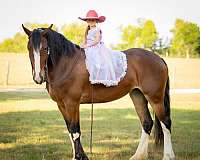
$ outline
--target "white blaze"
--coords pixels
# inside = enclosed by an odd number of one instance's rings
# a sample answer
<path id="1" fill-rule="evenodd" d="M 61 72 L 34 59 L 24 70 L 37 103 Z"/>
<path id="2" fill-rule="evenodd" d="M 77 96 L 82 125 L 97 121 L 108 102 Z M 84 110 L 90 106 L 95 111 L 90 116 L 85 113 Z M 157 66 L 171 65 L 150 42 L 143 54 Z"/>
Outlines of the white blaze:
<path id="1" fill-rule="evenodd" d="M 35 64 L 34 62 L 35 68 L 35 80 L 39 82 L 41 78 L 40 77 L 39 72 L 40 74 L 40 53 L 38 49 L 36 52 L 34 48 L 34 54 L 33 52 L 34 56 L 34 60 Z"/>
<path id="2" fill-rule="evenodd" d="M 171 135 L 170 131 L 167 129 L 165 125 L 161 122 L 162 130 L 163 128 L 164 138 L 164 155 L 163 160 L 175 160 L 175 155 L 172 148 Z"/>

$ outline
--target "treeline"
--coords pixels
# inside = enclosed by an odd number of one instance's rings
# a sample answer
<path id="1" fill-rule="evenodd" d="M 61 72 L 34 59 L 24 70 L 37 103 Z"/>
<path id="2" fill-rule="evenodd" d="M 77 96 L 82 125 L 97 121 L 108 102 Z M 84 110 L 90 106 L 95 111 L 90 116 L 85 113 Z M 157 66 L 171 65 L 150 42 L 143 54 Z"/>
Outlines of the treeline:
<path id="1" fill-rule="evenodd" d="M 139 19 L 137 25 L 120 26 L 121 39 L 120 43 L 115 45 L 111 45 L 112 49 L 123 50 L 130 48 L 137 47 L 143 48 L 154 51 L 158 54 L 167 56 L 186 57 L 200 57 L 200 28 L 197 24 L 179 19 L 176 20 L 174 26 L 170 31 L 172 34 L 172 38 L 170 39 L 159 37 L 155 24 L 150 20 Z M 27 36 L 22 32 L 17 32 L 13 38 L 5 39 L 0 45 L 0 52 L 25 53 L 27 52 Z M 66 38 L 79 45 L 83 41 L 86 25 L 81 23 L 73 23 L 67 24 L 62 26 L 59 31 L 58 28 L 55 24 L 53 29 L 60 32 L 66 36 Z M 45 28 L 49 26 L 49 24 L 35 24 L 27 23 L 24 25 L 31 29 L 40 28 Z"/>
<path id="2" fill-rule="evenodd" d="M 130 25 L 123 27 L 120 28 L 121 32 L 121 39 L 122 43 L 112 46 L 113 48 L 122 50 L 127 49 L 132 47 L 136 47 L 148 49 L 153 51 L 161 55 L 169 56 L 184 57 L 200 57 L 200 29 L 198 25 L 194 23 L 185 21 L 181 19 L 177 19 L 175 22 L 174 26 L 170 31 L 172 34 L 172 38 L 170 39 L 166 38 L 168 37 L 163 38 L 159 37 L 156 27 L 153 22 L 154 21 L 140 19 L 137 26 L 135 25 Z"/>

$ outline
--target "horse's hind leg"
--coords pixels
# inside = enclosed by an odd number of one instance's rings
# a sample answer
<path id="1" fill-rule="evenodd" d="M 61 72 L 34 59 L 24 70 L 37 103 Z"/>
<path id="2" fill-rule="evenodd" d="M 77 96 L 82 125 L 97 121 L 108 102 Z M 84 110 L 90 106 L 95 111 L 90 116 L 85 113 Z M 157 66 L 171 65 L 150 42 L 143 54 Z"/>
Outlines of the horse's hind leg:
<path id="1" fill-rule="evenodd" d="M 175 160 L 175 155 L 172 148 L 171 135 L 171 120 L 170 115 L 166 114 L 166 108 L 165 110 L 164 106 L 162 102 L 160 103 L 151 104 L 159 121 L 160 121 L 162 129 L 161 131 L 163 131 L 164 137 L 164 153 L 163 160 Z M 156 125 L 154 126 L 158 126 L 160 125 Z M 160 134 L 162 133 L 157 133 Z M 160 141 L 162 141 L 161 139 Z"/>
<path id="2" fill-rule="evenodd" d="M 148 154 L 148 143 L 149 137 L 153 124 L 153 122 L 148 109 L 148 103 L 146 99 L 142 93 L 139 89 L 134 89 L 134 90 L 130 92 L 130 96 L 133 102 L 137 113 L 140 119 L 141 124 L 142 128 L 142 132 L 140 141 L 137 149 L 135 153 L 130 159 L 131 160 L 141 160 L 147 158 Z"/>
<path id="3" fill-rule="evenodd" d="M 162 132 L 163 130 L 164 138 L 164 153 L 163 160 L 175 160 L 175 155 L 173 151 L 171 139 L 171 126 L 170 109 L 169 91 L 169 89 L 167 89 L 166 88 L 164 97 L 160 96 L 160 98 L 158 97 L 156 97 L 152 96 L 147 98 L 149 98 L 148 100 L 153 108 L 154 111 L 158 120 L 154 120 L 156 121 L 154 122 L 159 124 L 154 126 L 159 128 L 161 126 L 162 129 L 157 129 L 155 130 Z M 158 138 L 160 134 L 162 133 L 157 132 L 159 133 L 156 133 Z M 158 94 L 161 95 L 163 94 Z M 161 141 L 163 140 L 158 140 Z"/>

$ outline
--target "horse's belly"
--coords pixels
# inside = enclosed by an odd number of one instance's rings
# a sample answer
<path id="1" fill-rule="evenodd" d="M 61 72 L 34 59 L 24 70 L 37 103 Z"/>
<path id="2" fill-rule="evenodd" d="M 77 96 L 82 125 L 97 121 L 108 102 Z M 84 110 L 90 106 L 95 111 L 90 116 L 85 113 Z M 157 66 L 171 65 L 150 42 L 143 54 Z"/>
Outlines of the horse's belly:
<path id="1" fill-rule="evenodd" d="M 108 102 L 119 99 L 120 98 L 126 95 L 130 90 L 130 86 L 123 86 L 123 87 L 119 85 L 114 87 L 104 87 L 101 85 L 95 85 L 94 87 L 84 91 L 81 97 L 81 102 L 82 104 L 87 103 L 93 103 L 91 102 L 97 103 L 101 103 Z"/>

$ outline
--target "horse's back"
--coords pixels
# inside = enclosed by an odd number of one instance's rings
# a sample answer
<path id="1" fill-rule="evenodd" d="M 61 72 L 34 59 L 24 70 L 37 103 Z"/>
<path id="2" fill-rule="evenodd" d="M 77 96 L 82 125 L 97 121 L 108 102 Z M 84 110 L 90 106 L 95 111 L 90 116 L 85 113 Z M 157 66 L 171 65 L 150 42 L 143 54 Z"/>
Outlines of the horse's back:
<path id="1" fill-rule="evenodd" d="M 155 72 L 156 70 L 154 69 L 162 70 L 167 68 L 167 66 L 164 60 L 158 55 L 150 51 L 139 48 L 133 48 L 123 51 L 127 56 L 128 62 L 129 65 L 133 64 L 137 65 L 136 64 L 140 66 L 140 69 L 144 69 L 145 70 L 149 68 L 149 69 L 153 68 Z"/>
<path id="2" fill-rule="evenodd" d="M 123 52 L 128 56 L 130 56 L 136 60 L 134 61 L 141 60 L 142 62 L 144 61 L 148 61 L 154 63 L 160 63 L 162 65 L 166 63 L 163 63 L 163 59 L 158 55 L 151 51 L 146 50 L 141 48 L 132 48 L 127 50 L 121 51 Z"/>
<path id="3" fill-rule="evenodd" d="M 168 77 L 168 69 L 166 64 L 164 60 L 158 55 L 150 51 L 138 48 L 133 48 L 131 49 L 130 49 L 123 51 L 127 56 L 128 62 L 128 76 L 131 77 L 131 75 L 134 79 L 134 87 L 136 87 L 140 88 L 145 91 L 146 90 L 147 92 L 152 89 L 155 90 L 159 89 L 161 87 L 161 88 L 165 88 L 164 84 L 162 87 L 160 86 L 163 84 L 167 81 Z M 153 88 L 149 86 L 153 86 L 155 88 Z"/>

